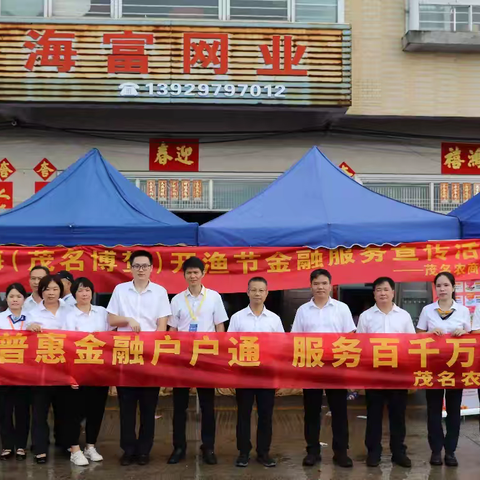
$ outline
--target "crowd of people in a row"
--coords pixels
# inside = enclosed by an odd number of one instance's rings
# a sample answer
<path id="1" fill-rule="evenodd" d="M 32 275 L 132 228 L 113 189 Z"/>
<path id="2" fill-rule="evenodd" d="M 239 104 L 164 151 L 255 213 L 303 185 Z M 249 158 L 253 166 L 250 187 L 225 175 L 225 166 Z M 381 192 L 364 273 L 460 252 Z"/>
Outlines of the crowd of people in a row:
<path id="1" fill-rule="evenodd" d="M 202 285 L 205 270 L 203 262 L 197 257 L 188 258 L 182 266 L 188 288 L 169 301 L 166 289 L 150 281 L 152 257 L 148 251 L 133 252 L 130 261 L 133 280 L 116 286 L 106 309 L 92 304 L 94 285 L 85 277 L 74 279 L 70 272 L 63 271 L 53 276 L 46 267 L 34 267 L 30 273 L 31 296 L 27 296 L 25 289 L 20 283 L 11 284 L 6 291 L 7 309 L 0 314 L 0 329 L 42 332 L 50 330 L 97 332 L 112 330 L 131 332 L 177 331 L 188 332 L 224 332 L 228 318 L 220 294 Z M 0 431 L 2 446 L 0 460 L 25 460 L 27 453 L 27 442 L 31 425 L 32 447 L 37 464 L 47 463 L 50 437 L 48 418 L 50 407 L 54 410 L 56 444 L 70 452 L 70 460 L 77 465 L 88 465 L 89 461 L 104 460 L 96 448 L 108 394 L 108 387 L 67 386 L 0 386 Z M 442 272 L 433 280 L 438 300 L 423 309 L 416 330 L 409 313 L 394 304 L 395 284 L 391 278 L 381 276 L 373 284 L 374 306 L 362 313 L 356 326 L 347 305 L 331 297 L 331 275 L 326 269 L 312 271 L 310 278 L 312 300 L 298 308 L 291 331 L 320 333 L 406 333 L 427 332 L 458 337 L 467 333 L 480 333 L 480 310 L 476 311 L 472 322 L 468 308 L 455 302 L 455 279 L 451 273 Z M 154 440 L 155 416 L 160 387 L 117 387 L 120 412 L 120 445 L 122 450 L 121 465 L 147 464 Z M 376 389 L 366 391 L 367 421 L 365 443 L 368 451 L 367 465 L 373 467 L 380 465 L 383 409 L 388 404 L 390 427 L 390 446 L 393 462 L 407 468 L 411 466 L 405 443 L 407 390 Z M 275 389 L 236 389 L 238 467 L 247 467 L 252 447 L 250 427 L 253 404 L 257 402 L 258 420 L 256 445 L 257 461 L 267 467 L 274 467 L 277 463 L 270 455 Z M 460 429 L 461 389 L 428 389 L 426 393 L 428 419 L 427 423 L 432 465 L 458 466 L 455 455 Z M 276 314 L 266 309 L 264 303 L 268 293 L 267 280 L 255 276 L 248 281 L 249 306 L 231 316 L 228 332 L 284 332 L 282 321 Z M 325 390 L 332 417 L 334 464 L 348 468 L 354 464 L 348 454 L 349 436 L 347 409 L 347 389 Z M 303 460 L 303 466 L 313 466 L 321 460 L 320 432 L 323 389 L 305 389 L 303 393 L 304 407 L 304 426 L 307 454 Z M 204 462 L 216 465 L 215 444 L 215 389 L 197 388 L 201 412 L 201 449 Z M 176 464 L 185 458 L 187 446 L 186 429 L 189 388 L 173 388 L 173 451 L 167 463 Z M 86 448 L 80 449 L 81 423 L 85 420 Z M 442 426 L 442 409 L 445 396 L 446 403 L 446 436 Z M 136 435 L 137 405 L 140 411 L 140 429 Z"/>

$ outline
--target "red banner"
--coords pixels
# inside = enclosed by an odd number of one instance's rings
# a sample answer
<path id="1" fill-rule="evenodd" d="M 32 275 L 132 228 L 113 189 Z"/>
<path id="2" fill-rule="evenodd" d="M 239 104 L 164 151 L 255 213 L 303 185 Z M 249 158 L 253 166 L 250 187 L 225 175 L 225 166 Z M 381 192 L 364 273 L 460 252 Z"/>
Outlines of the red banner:
<path id="1" fill-rule="evenodd" d="M 180 171 L 197 172 L 199 169 L 199 144 L 198 140 L 186 139 L 150 139 L 149 160 L 149 169 L 152 171 Z"/>
<path id="2" fill-rule="evenodd" d="M 2 182 L 0 185 L 0 210 L 13 209 L 13 182 Z"/>
<path id="3" fill-rule="evenodd" d="M 480 175 L 480 144 L 452 143 L 442 143 L 441 149 L 442 161 L 441 173 L 445 174 L 476 175 Z"/>
<path id="4" fill-rule="evenodd" d="M 377 277 L 387 275 L 399 282 L 430 281 L 441 271 L 451 271 L 458 281 L 480 279 L 480 240 L 464 240 L 406 244 L 391 246 L 327 250 L 323 249 L 312 250 L 305 247 L 226 248 L 214 247 L 147 247 L 154 257 L 152 280 L 162 285 L 171 293 L 178 293 L 186 288 L 181 267 L 184 261 L 191 256 L 197 256 L 203 260 L 206 266 L 206 286 L 222 293 L 245 292 L 248 279 L 254 276 L 263 276 L 268 280 L 270 291 L 309 287 L 309 273 L 318 268 L 327 268 L 333 275 L 333 284 L 372 283 Z M 0 291 L 4 291 L 10 283 L 20 282 L 27 286 L 29 271 L 35 265 L 47 266 L 51 271 L 68 270 L 75 276 L 87 276 L 93 281 L 98 292 L 111 292 L 117 284 L 131 279 L 129 259 L 133 251 L 143 247 L 115 247 L 87 246 L 71 248 L 57 247 L 33 247 L 1 246 L 0 251 Z"/>
<path id="5" fill-rule="evenodd" d="M 0 385 L 78 385 L 249 388 L 393 388 L 398 389 L 421 388 L 480 388 L 480 353 L 475 334 L 461 337 L 432 337 L 428 335 L 386 334 L 369 335 L 245 333 L 195 333 L 161 332 L 135 334 L 112 332 L 95 333 L 55 331 L 38 334 L 27 332 L 4 331 L 0 336 Z"/>

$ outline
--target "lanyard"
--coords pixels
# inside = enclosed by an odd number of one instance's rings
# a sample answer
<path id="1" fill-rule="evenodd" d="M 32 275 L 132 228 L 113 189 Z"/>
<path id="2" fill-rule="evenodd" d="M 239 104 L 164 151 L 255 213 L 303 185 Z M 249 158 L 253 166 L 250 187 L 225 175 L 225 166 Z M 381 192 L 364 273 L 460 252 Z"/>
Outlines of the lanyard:
<path id="1" fill-rule="evenodd" d="M 188 297 L 186 292 L 185 295 L 185 302 L 187 306 L 190 316 L 193 322 L 195 323 L 197 322 L 197 318 L 200 313 L 202 307 L 207 295 L 207 293 L 206 288 L 202 299 L 195 312 L 193 312 L 193 310 L 189 302 Z"/>
<path id="2" fill-rule="evenodd" d="M 15 324 L 19 322 L 18 321 L 14 323 L 12 320 L 12 316 L 10 314 L 8 317 L 10 324 L 12 328 L 12 330 L 16 330 L 15 328 Z M 23 330 L 24 320 L 22 320 L 21 322 L 20 329 L 18 330 Z"/>

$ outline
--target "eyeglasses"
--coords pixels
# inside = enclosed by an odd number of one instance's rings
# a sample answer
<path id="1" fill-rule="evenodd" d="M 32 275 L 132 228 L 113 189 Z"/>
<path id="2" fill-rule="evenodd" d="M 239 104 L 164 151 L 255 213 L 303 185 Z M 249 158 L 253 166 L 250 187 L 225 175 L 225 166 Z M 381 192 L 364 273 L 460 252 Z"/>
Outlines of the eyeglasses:
<path id="1" fill-rule="evenodd" d="M 132 264 L 132 269 L 138 271 L 143 270 L 147 270 L 153 265 L 149 264 L 134 264 L 133 266 Z"/>

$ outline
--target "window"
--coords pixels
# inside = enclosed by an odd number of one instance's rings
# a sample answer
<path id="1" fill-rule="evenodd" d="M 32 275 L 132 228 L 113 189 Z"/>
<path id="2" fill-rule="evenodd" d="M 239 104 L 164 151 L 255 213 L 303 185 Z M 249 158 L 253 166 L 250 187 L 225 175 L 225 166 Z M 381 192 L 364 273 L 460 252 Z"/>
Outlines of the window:
<path id="1" fill-rule="evenodd" d="M 338 21 L 338 0 L 296 0 L 295 5 L 295 21 L 300 22 L 327 22 L 334 23 Z"/>
<path id="2" fill-rule="evenodd" d="M 285 21 L 289 20 L 288 9 L 288 0 L 230 0 L 230 18 L 240 20 L 257 20 L 280 21 Z"/>
<path id="3" fill-rule="evenodd" d="M 480 23 L 480 7 L 474 7 L 467 5 L 458 5 L 454 6 L 448 5 L 442 5 L 420 4 L 419 9 L 420 30 L 424 30 L 431 31 L 436 30 L 458 32 L 467 32 L 473 30 L 478 31 L 478 27 Z M 472 15 L 472 27 L 470 23 L 470 15 Z"/>
<path id="4" fill-rule="evenodd" d="M 104 16 L 109 17 L 111 16 L 111 0 L 52 0 L 52 17 L 81 17 L 85 16 L 102 17 Z"/>
<path id="5" fill-rule="evenodd" d="M 43 16 L 44 12 L 44 0 L 1 0 L 1 9 L 0 11 L 2 16 L 11 16 L 34 17 Z"/>
<path id="6" fill-rule="evenodd" d="M 218 19 L 219 13 L 219 0 L 127 0 L 123 0 L 122 7 L 122 17 L 137 17 L 151 18 L 155 17 L 166 18 L 209 18 Z"/>

